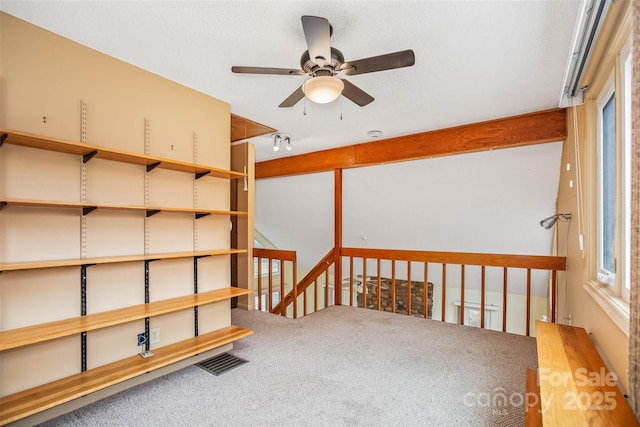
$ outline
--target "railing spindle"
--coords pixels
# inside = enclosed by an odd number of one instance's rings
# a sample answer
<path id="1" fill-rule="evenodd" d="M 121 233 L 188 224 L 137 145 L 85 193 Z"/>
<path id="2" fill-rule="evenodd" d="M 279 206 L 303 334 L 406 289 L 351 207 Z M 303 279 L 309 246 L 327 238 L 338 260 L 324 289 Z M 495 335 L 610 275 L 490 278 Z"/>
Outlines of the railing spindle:
<path id="1" fill-rule="evenodd" d="M 363 302 L 363 308 L 367 308 L 367 270 L 367 264 L 367 258 L 363 258 L 363 282 L 362 280 L 363 290 L 362 296 Z"/>
<path id="2" fill-rule="evenodd" d="M 551 322 L 554 323 L 556 322 L 556 305 L 557 283 L 557 270 L 553 270 L 552 273 L 552 281 L 551 285 L 552 291 L 551 289 L 552 294 L 551 309 Z"/>
<path id="3" fill-rule="evenodd" d="M 395 269 L 395 260 L 392 260 L 392 274 L 391 289 L 392 309 L 392 313 L 396 313 L 396 290 Z"/>
<path id="4" fill-rule="evenodd" d="M 464 326 L 464 318 L 465 296 L 465 265 L 461 263 L 460 269 L 461 267 L 461 291 L 460 312 L 460 324 Z"/>
<path id="5" fill-rule="evenodd" d="M 379 257 L 377 260 L 377 310 L 380 311 L 381 309 L 381 261 Z"/>
<path id="6" fill-rule="evenodd" d="M 508 273 L 507 272 L 507 267 L 504 267 L 503 270 L 503 329 L 502 327 L 503 332 L 506 332 L 507 318 L 507 280 Z"/>
<path id="7" fill-rule="evenodd" d="M 272 264 L 272 259 L 268 258 L 269 263 L 268 284 L 268 289 L 269 293 L 268 298 L 268 311 L 272 313 L 273 305 L 273 300 L 272 302 L 273 294 L 273 277 L 272 273 L 273 269 Z"/>
<path id="8" fill-rule="evenodd" d="M 481 308 L 480 323 L 480 327 L 484 329 L 485 325 L 485 285 L 486 287 L 485 280 L 485 267 L 486 269 L 485 265 L 481 266 Z"/>
<path id="9" fill-rule="evenodd" d="M 424 285 L 423 296 L 424 306 L 423 304 L 424 318 L 428 318 L 428 309 L 430 302 L 428 291 L 428 264 L 426 261 L 424 264 Z"/>
<path id="10" fill-rule="evenodd" d="M 353 297 L 354 293 L 353 286 L 353 257 L 349 257 L 350 268 L 349 279 L 350 305 L 351 306 L 353 306 Z"/>
<path id="11" fill-rule="evenodd" d="M 297 305 L 298 295 L 297 288 L 296 284 L 298 283 L 297 280 L 297 261 L 293 261 L 292 283 L 294 296 L 293 303 L 293 319 L 297 318 L 297 314 L 298 310 Z"/>
<path id="12" fill-rule="evenodd" d="M 527 288 L 526 311 L 526 336 L 530 336 L 530 323 L 531 289 L 531 268 L 527 269 Z"/>
<path id="13" fill-rule="evenodd" d="M 407 260 L 407 316 L 411 316 L 412 291 L 411 276 L 411 262 Z"/>
<path id="14" fill-rule="evenodd" d="M 261 312 L 262 310 L 262 258 L 258 256 L 258 308 Z"/>
<path id="15" fill-rule="evenodd" d="M 319 297 L 318 292 L 318 283 L 316 278 L 314 281 L 314 312 L 317 312 L 318 310 L 318 301 Z"/>
<path id="16" fill-rule="evenodd" d="M 329 306 L 329 282 L 328 269 L 326 269 L 325 272 L 325 304 L 324 306 L 325 308 Z"/>
<path id="17" fill-rule="evenodd" d="M 445 321 L 446 299 L 446 264 L 442 263 L 442 306 L 441 321 Z"/>
<path id="18" fill-rule="evenodd" d="M 279 264 L 280 278 L 280 301 L 284 302 L 285 295 L 285 285 L 284 281 L 285 273 L 285 268 L 284 262 L 280 261 L 282 260 L 276 260 Z M 287 307 L 284 303 L 282 304 L 281 305 L 281 315 L 286 317 L 286 313 Z"/>

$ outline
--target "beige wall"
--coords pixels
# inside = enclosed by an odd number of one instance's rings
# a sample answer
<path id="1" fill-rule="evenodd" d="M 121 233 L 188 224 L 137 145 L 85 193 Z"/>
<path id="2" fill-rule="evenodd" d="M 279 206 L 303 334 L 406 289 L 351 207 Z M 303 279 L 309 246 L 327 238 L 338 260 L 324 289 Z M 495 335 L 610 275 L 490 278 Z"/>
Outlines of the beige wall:
<path id="1" fill-rule="evenodd" d="M 232 191 L 238 211 L 247 212 L 247 216 L 239 216 L 236 221 L 237 233 L 237 249 L 247 249 L 247 254 L 237 254 L 238 269 L 237 274 L 237 287 L 254 290 L 254 279 L 252 249 L 253 251 L 255 204 L 254 198 L 255 186 L 255 147 L 250 141 L 239 144 L 234 144 L 231 148 L 231 169 L 237 171 L 245 171 L 248 175 L 246 180 L 236 180 L 232 182 Z M 238 307 L 244 309 L 250 310 L 254 309 L 254 295 L 247 295 L 239 298 Z"/>
<path id="2" fill-rule="evenodd" d="M 592 134 L 588 132 L 589 112 L 594 111 L 595 99 L 612 69 L 616 53 L 629 35 L 629 2 L 620 1 L 612 5 L 611 10 L 586 75 L 591 85 L 585 94 L 585 104 L 568 109 L 568 138 L 563 147 L 562 164 L 558 195 L 558 212 L 572 212 L 573 216 L 568 233 L 562 233 L 557 235 L 557 251 L 559 255 L 567 254 L 566 293 L 564 282 L 564 275 L 559 275 L 558 318 L 568 324 L 570 315 L 572 325 L 582 327 L 591 333 L 595 344 L 609 368 L 616 373 L 624 390 L 628 390 L 628 335 L 597 302 L 587 291 L 585 286 L 589 279 L 589 259 L 594 248 L 595 237 L 589 229 L 589 223 L 593 221 L 590 209 L 596 201 L 590 196 L 589 186 L 594 184 L 594 161 L 598 155 L 592 148 Z M 584 234 L 584 251 L 580 250 L 579 234 Z M 580 209 L 577 191 L 581 191 L 584 209 Z M 579 148 L 579 166 L 576 162 L 576 141 Z M 581 171 L 581 183 L 578 179 L 577 170 Z M 570 171 L 565 167 L 570 164 Z"/>
<path id="3" fill-rule="evenodd" d="M 87 143 L 144 154 L 145 118 L 149 121 L 151 155 L 229 169 L 230 109 L 229 105 L 6 15 L 0 14 L 0 58 L 2 67 L 0 102 L 0 127 L 76 141 L 81 140 L 81 100 L 87 103 Z M 0 327 L 4 330 L 80 315 L 80 288 L 79 267 L 1 273 L 0 278 Z M 57 209 L 9 207 L 0 212 L 0 263 L 81 257 L 81 216 L 77 209 Z M 80 201 L 81 163 L 80 157 L 4 144 L 0 150 L 0 197 Z M 80 371 L 80 337 L 73 336 L 0 353 L 0 395 L 6 395 Z M 162 213 L 149 218 L 149 253 L 229 248 L 229 217 L 211 215 L 194 222 L 193 215 Z M 149 173 L 149 205 L 229 210 L 229 181 L 205 177 L 195 182 L 193 175 L 157 169 Z M 86 257 L 145 253 L 145 215 L 133 212 L 97 211 L 86 217 Z M 142 262 L 96 266 L 88 268 L 88 313 L 144 303 L 144 274 Z M 139 166 L 94 159 L 87 163 L 87 202 L 145 205 L 145 169 Z M 140 352 L 135 342 L 136 334 L 145 330 L 143 320 L 88 333 L 88 368 L 94 367 Z M 151 301 L 193 293 L 193 262 L 190 258 L 151 262 Z M 161 346 L 194 336 L 193 310 L 151 318 L 151 328 L 161 327 Z M 229 286 L 230 265 L 228 256 L 203 258 L 199 262 L 199 291 L 205 291 Z M 200 307 L 200 334 L 229 325 L 230 308 L 226 302 Z"/>

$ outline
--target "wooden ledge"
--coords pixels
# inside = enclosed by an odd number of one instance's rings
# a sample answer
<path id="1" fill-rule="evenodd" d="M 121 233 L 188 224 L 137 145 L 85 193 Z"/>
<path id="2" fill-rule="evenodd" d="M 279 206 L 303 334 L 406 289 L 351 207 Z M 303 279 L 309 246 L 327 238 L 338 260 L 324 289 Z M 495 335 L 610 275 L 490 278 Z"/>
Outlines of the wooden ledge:
<path id="1" fill-rule="evenodd" d="M 19 262 L 11 263 L 0 263 L 0 272 L 35 269 L 65 267 L 84 266 L 88 266 L 100 264 L 108 264 L 130 262 L 185 258 L 194 257 L 202 257 L 246 253 L 247 249 L 222 249 L 220 250 L 212 250 L 192 252 L 165 253 L 142 255 L 132 255 L 105 257 L 52 260 L 48 261 Z"/>
<path id="2" fill-rule="evenodd" d="M 146 318 L 226 300 L 251 293 L 248 289 L 231 287 L 195 294 L 189 295 L 97 313 L 15 329 L 0 332 L 0 351 L 16 348 L 67 336 L 108 327 Z"/>
<path id="3" fill-rule="evenodd" d="M 624 396 L 618 386 L 615 375 L 608 370 L 585 330 L 581 328 L 540 321 L 536 321 L 537 349 L 538 355 L 540 390 L 543 423 L 544 427 L 559 426 L 635 426 L 639 425 Z"/>
<path id="4" fill-rule="evenodd" d="M 8 135 L 3 139 L 3 143 L 63 153 L 83 156 L 85 162 L 95 158 L 145 166 L 150 170 L 158 168 L 189 173 L 196 175 L 196 177 L 205 176 L 227 179 L 235 179 L 247 176 L 247 174 L 218 168 L 136 153 L 88 144 L 60 139 L 13 130 L 0 129 L 0 135 Z"/>
<path id="5" fill-rule="evenodd" d="M 248 216 L 247 212 L 240 211 L 218 210 L 195 208 L 181 208 L 175 207 L 153 206 L 128 205 L 114 204 L 104 204 L 85 202 L 71 202 L 33 199 L 5 198 L 0 200 L 0 210 L 6 207 L 14 206 L 42 208 L 72 208 L 83 209 L 83 216 L 96 210 L 138 211 L 150 213 L 151 212 L 157 213 L 161 212 L 174 213 L 182 213 L 193 214 L 202 216 L 207 214 L 216 215 L 227 215 Z"/>

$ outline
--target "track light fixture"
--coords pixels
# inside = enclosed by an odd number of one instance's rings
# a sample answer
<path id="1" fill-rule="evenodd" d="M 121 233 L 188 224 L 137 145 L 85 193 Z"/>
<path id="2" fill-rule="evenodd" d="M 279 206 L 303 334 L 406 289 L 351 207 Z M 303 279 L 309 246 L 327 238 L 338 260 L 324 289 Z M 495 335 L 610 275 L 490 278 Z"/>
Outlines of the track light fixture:
<path id="1" fill-rule="evenodd" d="M 280 151 L 281 145 L 282 147 L 282 142 L 284 141 L 286 151 L 290 151 L 293 149 L 290 136 L 287 134 L 280 133 L 276 133 L 271 135 L 272 136 L 274 141 L 273 146 L 273 150 L 276 152 Z"/>
<path id="2" fill-rule="evenodd" d="M 551 229 L 555 223 L 559 220 L 565 222 L 570 220 L 573 214 L 569 213 L 559 213 L 551 216 L 540 221 L 540 225 L 544 228 L 547 229 Z"/>
<path id="3" fill-rule="evenodd" d="M 276 152 L 277 152 L 280 150 L 281 142 L 282 137 L 278 134 L 274 134 L 273 136 L 274 140 L 273 150 Z"/>

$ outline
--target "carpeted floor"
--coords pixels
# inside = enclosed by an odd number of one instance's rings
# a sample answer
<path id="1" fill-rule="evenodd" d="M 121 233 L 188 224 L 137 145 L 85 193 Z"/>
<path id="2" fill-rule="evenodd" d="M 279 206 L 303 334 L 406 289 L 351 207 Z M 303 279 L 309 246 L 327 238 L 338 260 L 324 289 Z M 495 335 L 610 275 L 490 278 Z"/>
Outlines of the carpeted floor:
<path id="1" fill-rule="evenodd" d="M 192 366 L 133 388 L 47 422 L 44 426 L 392 426 L 522 426 L 524 421 L 525 368 L 537 368 L 535 339 L 497 332 L 345 306 L 334 306 L 301 319 L 292 320 L 256 311 L 232 310 L 232 323 L 256 331 L 253 335 L 235 343 L 232 353 L 250 361 L 220 376 L 215 376 L 197 367 Z"/>

